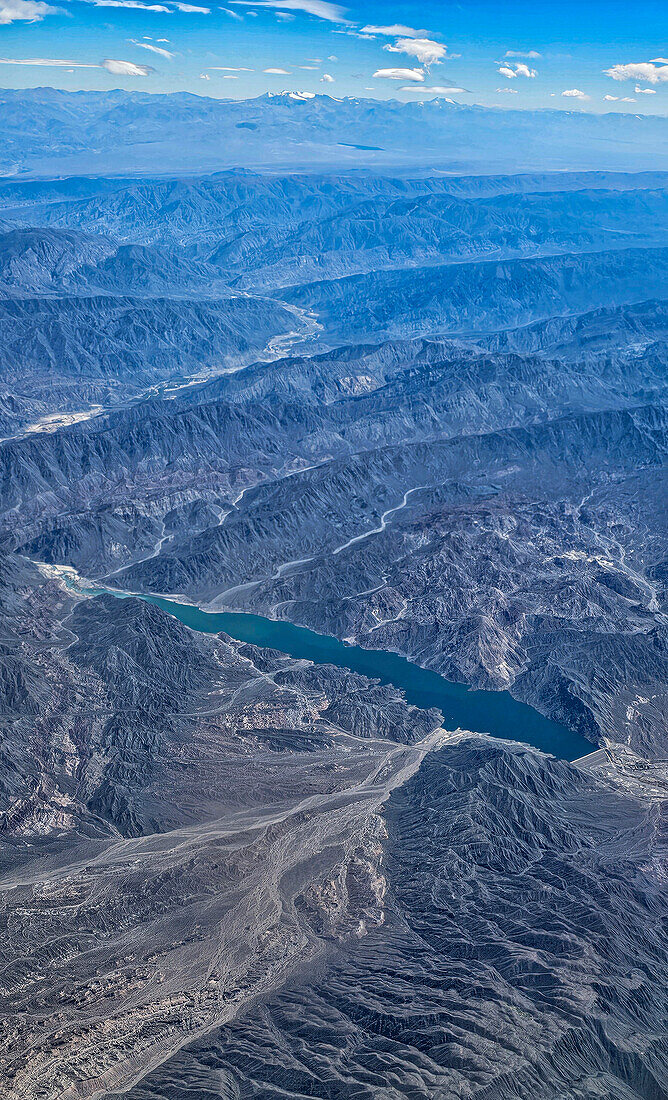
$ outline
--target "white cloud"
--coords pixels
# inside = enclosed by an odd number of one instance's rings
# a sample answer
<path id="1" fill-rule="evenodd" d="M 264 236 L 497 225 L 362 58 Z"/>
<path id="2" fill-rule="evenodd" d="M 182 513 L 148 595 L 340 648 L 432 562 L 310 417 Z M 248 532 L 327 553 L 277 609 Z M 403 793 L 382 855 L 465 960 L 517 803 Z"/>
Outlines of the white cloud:
<path id="1" fill-rule="evenodd" d="M 653 62 L 633 63 L 616 65 L 604 71 L 606 75 L 617 81 L 631 80 L 642 81 L 652 84 L 668 82 L 668 65 L 663 58 L 658 58 Z"/>
<path id="2" fill-rule="evenodd" d="M 206 73 L 201 73 L 199 77 L 201 80 L 205 80 L 206 81 L 210 80 L 210 76 Z"/>
<path id="3" fill-rule="evenodd" d="M 288 12 L 276 11 L 276 19 L 280 22 L 293 22 L 296 17 L 293 13 Z"/>
<path id="4" fill-rule="evenodd" d="M 112 59 L 104 59 L 101 63 L 101 67 L 113 75 L 140 77 L 146 77 L 153 71 L 151 67 L 138 65 L 128 61 Z"/>
<path id="5" fill-rule="evenodd" d="M 152 44 L 148 42 L 142 42 L 132 39 L 128 39 L 129 43 L 161 56 L 168 60 L 174 59 L 175 54 L 161 47 Z"/>
<path id="6" fill-rule="evenodd" d="M 655 89 L 646 88 L 642 88 L 637 84 L 634 89 L 636 94 L 653 95 L 657 94 Z"/>
<path id="7" fill-rule="evenodd" d="M 467 89 L 456 87 L 432 86 L 412 85 L 398 89 L 403 92 L 409 92 L 423 94 L 451 95 L 456 94 L 470 94 Z"/>
<path id="8" fill-rule="evenodd" d="M 341 24 L 349 22 L 344 15 L 345 10 L 337 4 L 329 2 L 329 0 L 231 0 L 232 4 L 238 5 L 287 11 L 296 11 L 312 15 L 324 20 Z"/>
<path id="9" fill-rule="evenodd" d="M 502 88 L 497 88 L 496 91 L 497 93 L 506 94 L 518 94 L 518 89 L 507 87 Z"/>
<path id="10" fill-rule="evenodd" d="M 291 75 L 287 70 L 280 68 L 266 68 L 263 72 L 270 75 Z"/>
<path id="11" fill-rule="evenodd" d="M 161 4 L 144 4 L 137 1 L 139 0 L 87 0 L 87 2 L 91 2 L 94 6 L 104 8 L 125 8 L 162 13 L 171 13 L 171 9 Z"/>
<path id="12" fill-rule="evenodd" d="M 0 64 L 26 66 L 55 67 L 60 67 L 73 69 L 78 68 L 99 68 L 98 64 L 78 62 L 67 60 L 40 58 L 17 59 L 9 58 L 0 58 Z"/>
<path id="13" fill-rule="evenodd" d="M 396 37 L 419 38 L 428 34 L 429 32 L 422 30 L 417 30 L 408 26 L 397 24 L 386 26 L 367 25 L 361 28 L 360 33 L 390 37 Z"/>
<path id="14" fill-rule="evenodd" d="M 174 4 L 175 8 L 180 12 L 187 13 L 210 14 L 211 9 L 207 7 L 196 6 L 185 3 L 179 3 Z"/>
<path id="15" fill-rule="evenodd" d="M 396 68 L 386 68 L 377 70 L 373 75 L 373 79 L 378 78 L 397 80 L 405 80 L 419 82 L 424 82 L 424 73 L 418 69 Z"/>
<path id="16" fill-rule="evenodd" d="M 327 73 L 324 73 L 322 77 L 320 82 L 327 83 L 333 83 L 334 81 L 334 77 Z"/>
<path id="17" fill-rule="evenodd" d="M 604 97 L 604 101 L 613 102 L 619 101 L 619 97 L 607 94 Z"/>
<path id="18" fill-rule="evenodd" d="M 541 53 L 534 50 L 524 51 L 519 51 L 507 50 L 504 55 L 507 58 L 523 58 L 535 60 L 542 57 Z"/>
<path id="19" fill-rule="evenodd" d="M 43 19 L 45 15 L 55 12 L 57 9 L 39 0 L 0 0 L 0 25 L 7 25 L 17 21 L 38 21 Z"/>
<path id="20" fill-rule="evenodd" d="M 243 17 L 241 14 L 234 11 L 228 8 L 224 7 L 220 9 L 220 10 L 229 16 L 238 21 L 243 22 Z"/>
<path id="21" fill-rule="evenodd" d="M 209 66 L 209 71 L 234 72 L 232 73 L 241 72 L 252 72 L 256 70 L 246 67 L 239 67 L 217 66 Z"/>
<path id="22" fill-rule="evenodd" d="M 100 64 L 48 58 L 34 58 L 20 59 L 0 58 L 0 64 L 46 67 L 57 67 L 71 70 L 84 68 L 91 69 L 103 69 L 115 75 L 138 76 L 147 76 L 154 71 L 151 67 L 138 65 L 128 61 L 109 59 L 103 60 Z"/>
<path id="23" fill-rule="evenodd" d="M 440 62 L 445 58 L 447 51 L 446 46 L 426 38 L 417 38 L 403 37 L 397 39 L 394 45 L 388 44 L 382 48 L 388 52 L 403 53 L 416 58 L 419 63 L 427 66 Z"/>
<path id="24" fill-rule="evenodd" d="M 515 66 L 503 65 L 498 68 L 499 74 L 509 79 L 513 79 L 519 77 L 523 77 L 533 79 L 537 75 L 536 70 L 528 67 L 525 63 L 520 62 L 513 65 Z"/>
<path id="25" fill-rule="evenodd" d="M 573 98 L 581 100 L 588 100 L 590 97 L 581 90 L 577 89 L 570 89 L 562 92 L 560 96 L 567 98 Z"/>

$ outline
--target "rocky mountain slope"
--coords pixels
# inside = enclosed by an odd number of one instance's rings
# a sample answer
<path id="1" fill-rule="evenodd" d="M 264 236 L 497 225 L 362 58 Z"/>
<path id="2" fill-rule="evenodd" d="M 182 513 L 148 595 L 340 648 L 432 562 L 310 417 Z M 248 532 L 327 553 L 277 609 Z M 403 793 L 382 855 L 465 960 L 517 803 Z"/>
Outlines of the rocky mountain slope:
<path id="1" fill-rule="evenodd" d="M 499 749 L 483 739 L 465 738 L 431 755 L 412 778 L 392 794 L 384 811 L 387 889 L 383 902 L 385 920 L 360 939 L 337 944 L 323 967 L 298 973 L 279 993 L 260 1002 L 205 1039 L 190 1044 L 124 1095 L 134 1100 L 184 1100 L 190 1094 L 232 1097 L 240 1085 L 246 1097 L 312 1096 L 409 1097 L 550 1098 L 560 1095 L 624 1098 L 662 1094 L 668 1052 L 660 1024 L 666 1009 L 658 975 L 668 961 L 660 937 L 649 944 L 640 930 L 654 923 L 660 888 L 653 837 L 657 817 L 623 795 L 598 787 L 571 767 L 549 768 L 535 755 Z"/>
<path id="2" fill-rule="evenodd" d="M 44 178 L 0 183 L 0 903 L 5 949 L 0 975 L 0 1092 L 10 1100 L 417 1097 L 655 1100 L 667 1092 L 665 828 L 668 636 L 666 178 L 661 172 L 485 174 L 221 172 L 215 175 Z M 409 658 L 467 686 L 506 691 L 590 740 L 593 755 L 573 765 L 520 744 L 441 728 L 442 715 L 365 676 L 189 628 L 158 607 L 130 594 L 172 594 L 201 606 L 266 615 Z M 362 104 L 282 100 L 229 105 L 182 96 L 162 151 L 198 119 L 204 159 L 230 137 L 229 156 L 279 141 L 298 118 L 308 155 L 327 157 L 367 110 Z M 153 137 L 160 97 L 92 96 L 27 95 L 23 136 L 16 127 L 17 95 L 2 93 L 13 167 L 36 170 L 47 127 L 48 154 L 75 170 L 86 154 L 74 125 L 86 122 L 105 164 L 109 119 L 132 113 L 138 138 Z M 396 151 L 406 127 L 431 112 L 426 130 L 440 140 L 490 125 L 485 112 L 389 105 L 363 117 L 374 144 Z M 655 121 L 603 120 L 600 156 L 613 126 L 654 141 Z M 588 124 L 565 116 L 561 124 L 584 142 Z"/>

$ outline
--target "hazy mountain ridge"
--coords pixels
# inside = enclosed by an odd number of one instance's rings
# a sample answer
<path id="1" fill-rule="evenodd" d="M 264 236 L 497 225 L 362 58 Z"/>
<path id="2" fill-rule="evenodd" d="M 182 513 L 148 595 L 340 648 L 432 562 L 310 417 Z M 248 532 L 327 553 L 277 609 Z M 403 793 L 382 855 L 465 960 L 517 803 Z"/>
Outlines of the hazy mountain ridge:
<path id="1" fill-rule="evenodd" d="M 240 165 L 287 169 L 307 166 L 370 167 L 377 165 L 440 165 L 459 173 L 531 170 L 537 162 L 549 169 L 629 169 L 666 167 L 660 152 L 666 123 L 663 117 L 626 114 L 593 115 L 575 111 L 531 111 L 463 106 L 440 98 L 422 103 L 333 98 L 323 95 L 301 101 L 289 93 L 264 95 L 250 101 L 216 100 L 190 94 L 157 95 L 123 91 L 70 93 L 45 88 L 22 91 L 4 91 L 0 98 L 3 122 L 0 135 L 5 153 L 0 167 L 8 174 L 153 173 L 157 162 L 166 173 L 183 171 L 183 147 L 187 145 L 190 170 L 212 170 Z"/>
<path id="2" fill-rule="evenodd" d="M 277 293 L 286 302 L 316 311 L 329 328 L 351 340 L 370 330 L 383 333 L 409 335 L 422 331 L 483 332 L 502 327 L 515 327 L 535 319 L 580 312 L 605 303 L 618 304 L 638 302 L 647 297 L 661 297 L 665 294 L 668 275 L 668 250 L 662 248 L 626 249 L 522 260 L 493 260 L 377 272 L 296 287 Z"/>
<path id="3" fill-rule="evenodd" d="M 0 381 L 14 388 L 2 409 L 6 436 L 53 412 L 84 413 L 89 406 L 113 406 L 173 377 L 178 382 L 244 364 L 257 355 L 273 359 L 301 338 L 313 349 L 319 323 L 311 311 L 321 312 L 330 343 L 373 336 L 476 327 L 483 331 L 551 314 L 591 309 L 591 286 L 598 287 L 599 301 L 631 301 L 664 291 L 665 178 L 659 174 L 630 177 L 585 175 L 492 177 L 483 182 L 467 179 L 352 175 L 341 180 L 312 176 L 268 177 L 244 171 L 190 180 L 5 182 L 0 191 L 15 227 L 0 237 L 0 331 L 3 335 Z M 35 403 L 32 418 L 27 410 L 30 393 Z"/>

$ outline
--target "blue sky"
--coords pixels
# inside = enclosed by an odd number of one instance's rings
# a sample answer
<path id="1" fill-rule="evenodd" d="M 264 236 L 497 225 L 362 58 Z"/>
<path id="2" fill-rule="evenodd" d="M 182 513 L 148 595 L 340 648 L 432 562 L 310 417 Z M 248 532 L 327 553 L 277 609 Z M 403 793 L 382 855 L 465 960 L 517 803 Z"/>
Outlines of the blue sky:
<path id="1" fill-rule="evenodd" d="M 345 5 L 322 0 L 230 0 L 226 3 L 193 0 L 0 0 L 0 87 L 53 86 L 73 90 L 122 88 L 159 92 L 186 91 L 218 97 L 244 98 L 283 89 L 406 101 L 441 96 L 469 104 L 668 114 L 668 0 L 463 0 L 459 3 L 361 0 Z"/>

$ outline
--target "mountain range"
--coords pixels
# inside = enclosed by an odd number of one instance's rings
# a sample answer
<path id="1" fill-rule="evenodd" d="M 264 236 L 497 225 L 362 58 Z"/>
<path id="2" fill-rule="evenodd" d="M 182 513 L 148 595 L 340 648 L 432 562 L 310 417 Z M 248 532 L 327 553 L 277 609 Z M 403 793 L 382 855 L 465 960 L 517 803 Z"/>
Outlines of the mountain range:
<path id="1" fill-rule="evenodd" d="M 183 173 L 186 148 L 188 171 L 209 172 L 232 167 L 268 169 L 272 172 L 293 169 L 437 169 L 460 175 L 464 173 L 533 172 L 536 164 L 549 171 L 666 169 L 665 117 L 624 113 L 596 115 L 580 111 L 533 111 L 465 106 L 441 97 L 415 103 L 301 95 L 295 92 L 267 93 L 253 100 L 212 99 L 188 93 L 164 95 L 136 92 L 66 92 L 47 87 L 0 93 L 0 170 L 3 174 L 32 176 L 152 174 L 158 164 L 162 173 Z"/>
<path id="2" fill-rule="evenodd" d="M 666 839 L 668 676 L 668 183 L 660 118 L 480 110 L 447 103 L 401 104 L 282 95 L 249 101 L 42 90 L 0 93 L 0 913 L 2 925 L 0 1093 L 9 1100 L 344 1100 L 656 1100 L 668 1094 Z M 427 669 L 489 722 L 455 729 L 426 690 L 420 695 L 322 656 L 333 638 L 345 653 L 408 658 L 416 684 Z M 294 656 L 282 631 L 308 628 L 309 657 Z M 494 717 L 523 706 L 527 724 L 499 734 Z M 530 741 L 531 720 L 552 723 L 551 752 Z M 584 755 L 562 752 L 559 732 L 578 738 Z M 225 630 L 200 624 L 224 613 Z"/>

